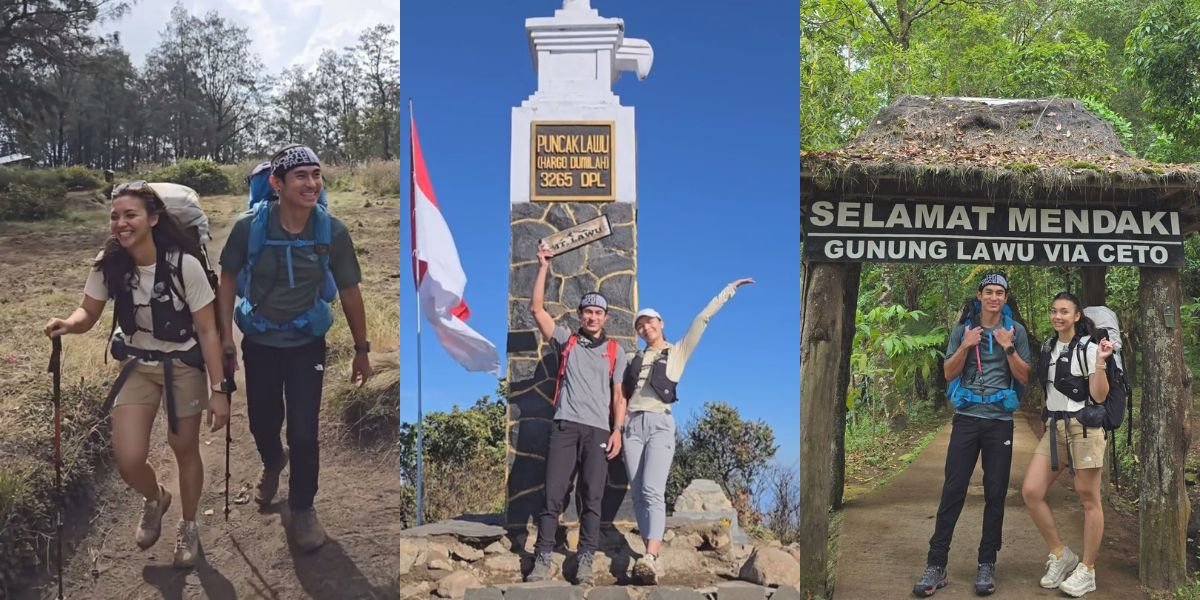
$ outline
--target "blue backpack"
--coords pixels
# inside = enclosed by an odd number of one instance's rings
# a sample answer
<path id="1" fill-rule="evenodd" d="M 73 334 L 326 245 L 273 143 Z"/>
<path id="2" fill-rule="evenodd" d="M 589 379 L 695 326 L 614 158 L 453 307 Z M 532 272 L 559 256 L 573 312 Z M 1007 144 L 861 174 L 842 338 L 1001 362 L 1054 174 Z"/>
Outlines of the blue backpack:
<path id="1" fill-rule="evenodd" d="M 1024 391 L 1024 386 L 1010 375 L 1008 388 L 985 396 L 981 396 L 963 385 L 961 373 L 948 383 L 947 394 L 952 405 L 957 409 L 972 404 L 999 404 L 1008 412 L 1014 412 L 1019 406 L 1019 401 Z M 973 299 L 966 304 L 958 323 L 980 326 L 981 305 L 979 300 Z M 1014 325 L 1013 313 L 1010 305 L 1006 303 L 1001 310 L 1001 326 L 1007 329 L 1012 329 Z M 988 335 L 988 352 L 994 350 L 994 337 Z M 965 362 L 963 372 L 968 368 Z M 978 357 L 975 363 L 978 367 Z M 980 346 L 984 343 L 981 339 Z"/>
<path id="2" fill-rule="evenodd" d="M 246 261 L 237 278 L 237 298 L 234 317 L 239 329 L 246 333 L 263 333 L 268 331 L 295 330 L 317 337 L 323 336 L 332 325 L 333 315 L 330 305 L 338 291 L 329 266 L 331 243 L 331 219 L 328 212 L 324 188 L 312 213 L 314 240 L 278 240 L 267 237 L 271 210 L 276 207 L 278 198 L 269 184 L 270 162 L 257 165 L 247 180 L 249 191 L 248 207 L 252 213 Z M 305 312 L 284 323 L 275 322 L 257 313 L 257 304 L 252 303 L 249 296 L 253 271 L 265 246 L 284 247 L 289 285 L 295 287 L 292 254 L 293 248 L 313 246 L 324 274 L 324 283 L 312 306 Z"/>

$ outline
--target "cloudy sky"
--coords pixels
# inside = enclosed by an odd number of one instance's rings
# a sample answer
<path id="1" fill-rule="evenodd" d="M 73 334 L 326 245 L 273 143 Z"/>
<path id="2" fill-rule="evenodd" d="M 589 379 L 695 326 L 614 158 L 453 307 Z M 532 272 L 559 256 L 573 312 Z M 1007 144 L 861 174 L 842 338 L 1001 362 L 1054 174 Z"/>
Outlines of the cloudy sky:
<path id="1" fill-rule="evenodd" d="M 339 49 L 356 44 L 360 32 L 379 23 L 399 24 L 400 0 L 176 0 L 194 15 L 202 15 L 214 9 L 227 20 L 249 28 L 255 51 L 270 72 L 276 73 L 293 64 L 313 65 L 325 48 Z M 136 65 L 142 66 L 146 55 L 157 45 L 175 2 L 171 0 L 138 0 L 126 16 L 117 21 L 103 24 L 100 28 L 104 33 L 119 31 L 122 43 Z"/>

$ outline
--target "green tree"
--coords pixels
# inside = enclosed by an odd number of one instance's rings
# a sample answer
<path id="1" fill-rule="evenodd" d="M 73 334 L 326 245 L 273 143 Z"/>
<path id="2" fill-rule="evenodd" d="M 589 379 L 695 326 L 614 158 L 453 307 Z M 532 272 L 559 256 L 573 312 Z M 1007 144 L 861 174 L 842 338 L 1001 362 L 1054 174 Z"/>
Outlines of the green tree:
<path id="1" fill-rule="evenodd" d="M 1149 5 L 1143 12 L 1136 26 L 1128 37 L 1125 48 L 1128 65 L 1125 72 L 1128 77 L 1145 87 L 1146 93 L 1141 107 L 1155 119 L 1156 127 L 1174 143 L 1182 143 L 1194 149 L 1200 146 L 1200 0 L 1163 0 Z M 1192 158 L 1200 158 L 1200 153 L 1193 151 Z"/>

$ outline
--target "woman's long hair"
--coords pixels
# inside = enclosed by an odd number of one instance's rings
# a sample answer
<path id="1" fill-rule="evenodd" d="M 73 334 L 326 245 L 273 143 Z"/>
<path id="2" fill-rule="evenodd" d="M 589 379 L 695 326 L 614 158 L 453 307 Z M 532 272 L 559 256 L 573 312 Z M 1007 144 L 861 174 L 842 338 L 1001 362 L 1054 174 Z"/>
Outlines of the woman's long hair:
<path id="1" fill-rule="evenodd" d="M 151 238 L 156 248 L 156 254 L 173 251 L 187 253 L 199 258 L 199 249 L 196 241 L 186 234 L 181 226 L 167 210 L 165 203 L 148 185 L 142 184 L 140 188 L 121 190 L 113 200 L 125 196 L 132 196 L 141 199 L 148 217 L 157 215 L 158 219 L 151 229 Z M 130 287 L 137 285 L 137 272 L 133 259 L 119 241 L 116 235 L 111 235 L 104 245 L 102 254 L 93 264 L 93 268 L 102 272 L 105 284 L 110 297 L 114 297 L 124 289 L 127 281 Z"/>
<path id="2" fill-rule="evenodd" d="M 1081 317 L 1074 325 L 1074 336 L 1079 337 L 1086 334 L 1093 341 L 1097 340 L 1097 329 L 1094 323 L 1090 318 L 1083 314 L 1083 305 L 1077 297 L 1069 292 L 1063 291 L 1053 297 L 1052 303 L 1059 300 L 1066 300 L 1070 302 L 1074 305 L 1076 312 L 1080 313 Z"/>

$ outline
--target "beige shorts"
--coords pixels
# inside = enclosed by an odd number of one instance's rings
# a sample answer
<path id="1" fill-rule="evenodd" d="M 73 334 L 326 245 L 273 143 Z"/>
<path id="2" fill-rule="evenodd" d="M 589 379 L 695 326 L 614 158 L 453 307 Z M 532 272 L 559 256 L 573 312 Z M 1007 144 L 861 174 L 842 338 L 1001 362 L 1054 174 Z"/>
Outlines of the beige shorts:
<path id="1" fill-rule="evenodd" d="M 1067 448 L 1069 444 L 1071 461 L 1075 469 L 1098 468 L 1102 467 L 1104 463 L 1104 452 L 1106 448 L 1106 441 L 1103 428 L 1089 428 L 1085 439 L 1083 426 L 1076 420 L 1070 420 L 1069 430 L 1064 431 L 1065 422 L 1059 419 L 1057 426 L 1058 457 L 1061 465 L 1065 466 L 1067 462 Z M 1043 435 L 1034 452 L 1049 457 L 1051 456 L 1050 448 L 1049 421 L 1047 419 L 1047 430 Z"/>
<path id="2" fill-rule="evenodd" d="M 173 359 L 173 391 L 177 418 L 186 418 L 200 414 L 208 407 L 209 389 L 206 373 L 199 369 L 184 364 L 177 359 Z M 127 405 L 161 405 L 164 401 L 165 391 L 163 366 L 159 362 L 149 366 L 139 361 L 123 385 L 114 401 L 114 406 Z"/>

